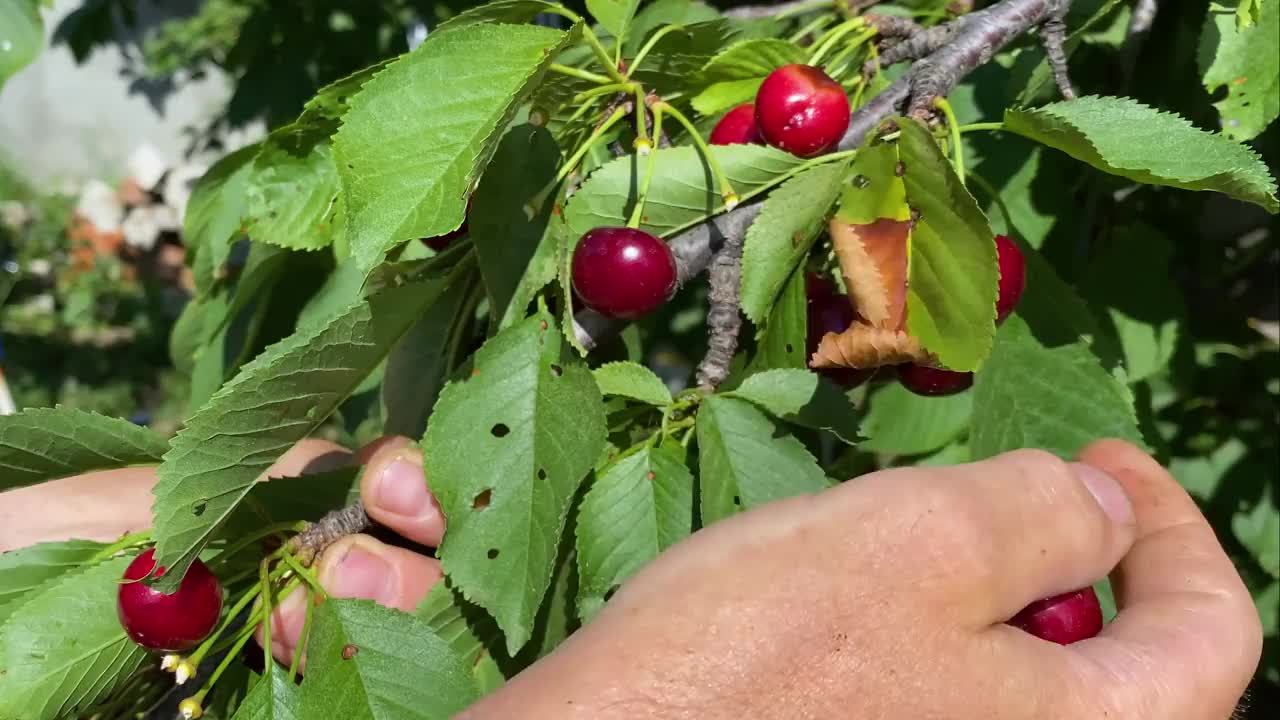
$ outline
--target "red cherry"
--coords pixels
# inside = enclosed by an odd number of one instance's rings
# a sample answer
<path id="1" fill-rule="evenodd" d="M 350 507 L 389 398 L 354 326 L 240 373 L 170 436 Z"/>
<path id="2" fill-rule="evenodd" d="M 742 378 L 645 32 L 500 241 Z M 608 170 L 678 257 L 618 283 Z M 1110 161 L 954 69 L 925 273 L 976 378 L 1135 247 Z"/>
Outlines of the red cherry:
<path id="1" fill-rule="evenodd" d="M 997 310 L 997 324 L 1003 322 L 1016 307 L 1025 289 L 1025 259 L 1020 249 L 1006 235 L 996 235 L 995 240 L 998 257 L 999 279 L 999 292 L 996 306 Z"/>
<path id="2" fill-rule="evenodd" d="M 458 228 L 442 235 L 422 239 L 428 246 L 437 252 L 441 252 L 455 240 L 467 234 L 469 229 L 468 222 L 472 207 L 472 203 L 474 196 L 468 198 L 463 222 Z"/>
<path id="3" fill-rule="evenodd" d="M 608 317 L 631 319 L 651 312 L 670 299 L 676 290 L 677 274 L 675 258 L 667 244 L 643 230 L 621 227 L 595 228 L 583 235 L 576 247 L 572 259 L 571 272 L 573 289 L 585 305 Z"/>
<path id="4" fill-rule="evenodd" d="M 759 144 L 761 141 L 755 119 L 755 107 L 751 102 L 735 107 L 722 117 L 710 134 L 710 144 L 715 145 L 750 144 Z"/>
<path id="5" fill-rule="evenodd" d="M 775 69 L 763 82 L 757 94 L 755 104 L 755 119 L 761 135 L 770 144 L 800 157 L 815 157 L 833 148 L 847 130 L 850 118 L 850 106 L 848 98 L 840 85 L 818 68 L 801 64 L 792 64 Z"/>
<path id="6" fill-rule="evenodd" d="M 128 635 L 138 644 L 150 650 L 180 652 L 194 648 L 210 634 L 218 622 L 223 602 L 222 589 L 217 579 L 203 562 L 195 559 L 174 594 L 164 594 L 140 581 L 150 574 L 155 564 L 153 547 L 139 555 L 127 568 L 124 574 L 125 583 L 119 586 L 117 607 L 119 620 Z M 162 567 L 155 572 L 156 577 L 162 576 L 166 570 Z"/>
<path id="7" fill-rule="evenodd" d="M 959 372 L 909 363 L 898 366 L 898 379 L 905 388 L 916 394 L 924 396 L 940 396 L 956 394 L 972 386 L 974 379 L 973 372 Z"/>
<path id="8" fill-rule="evenodd" d="M 806 357 L 811 357 L 818 347 L 823 336 L 827 333 L 840 333 L 848 329 L 858 317 L 847 295 L 840 293 L 834 284 L 827 277 L 810 273 L 806 278 L 808 332 L 806 346 Z M 815 372 L 850 390 L 867 381 L 874 373 L 876 369 L 836 368 L 814 368 Z"/>
<path id="9" fill-rule="evenodd" d="M 1090 587 L 1037 601 L 1020 611 L 1008 624 L 1019 628 L 1039 638 L 1063 645 L 1094 637 L 1103 629 L 1103 618 L 1099 601 L 1093 589 Z"/>

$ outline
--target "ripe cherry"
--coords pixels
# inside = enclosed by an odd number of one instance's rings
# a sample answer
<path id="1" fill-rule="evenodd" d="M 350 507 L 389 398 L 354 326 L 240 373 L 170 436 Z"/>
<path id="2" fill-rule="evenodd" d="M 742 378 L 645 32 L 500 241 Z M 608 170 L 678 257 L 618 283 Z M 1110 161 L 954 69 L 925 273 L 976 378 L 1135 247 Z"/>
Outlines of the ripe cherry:
<path id="1" fill-rule="evenodd" d="M 217 579 L 203 562 L 195 559 L 174 594 L 164 594 L 142 582 L 155 567 L 154 548 L 139 555 L 125 570 L 123 583 L 119 586 L 117 607 L 119 620 L 128 635 L 138 644 L 150 650 L 180 652 L 194 648 L 210 634 L 218 622 L 223 602 L 222 589 Z M 160 567 L 154 574 L 158 578 L 164 574 L 166 568 Z"/>
<path id="2" fill-rule="evenodd" d="M 997 324 L 1004 321 L 1013 311 L 1018 303 L 1025 289 L 1025 259 L 1020 249 L 1006 235 L 996 235 L 995 240 L 998 257 L 999 279 L 999 292 L 996 306 L 997 310 Z"/>
<path id="3" fill-rule="evenodd" d="M 910 363 L 898 366 L 898 379 L 905 388 L 916 394 L 924 396 L 940 396 L 956 394 L 972 386 L 974 379 L 973 372 L 959 372 Z"/>
<path id="4" fill-rule="evenodd" d="M 818 347 L 825 333 L 840 333 L 849 328 L 858 316 L 854 310 L 848 296 L 840 292 L 828 278 L 812 273 L 806 276 L 807 312 L 808 329 L 806 347 L 806 357 L 811 357 Z M 874 373 L 876 369 L 836 368 L 819 368 L 814 371 L 847 389 L 851 389 L 867 381 Z"/>
<path id="5" fill-rule="evenodd" d="M 808 65 L 794 64 L 778 68 L 766 77 L 758 91 L 755 103 L 755 118 L 761 134 L 768 143 L 800 157 L 815 157 L 834 147 L 848 128 L 850 117 L 850 103 L 842 87 L 820 69 Z"/>
<path id="6" fill-rule="evenodd" d="M 456 229 L 442 235 L 422 239 L 429 247 L 437 252 L 441 252 L 455 240 L 467 234 L 469 230 L 468 222 L 472 207 L 472 202 L 474 195 L 468 198 L 464 219 L 461 225 Z"/>
<path id="7" fill-rule="evenodd" d="M 1008 624 L 1019 628 L 1039 638 L 1063 645 L 1094 637 L 1103 629 L 1103 619 L 1100 603 L 1092 587 L 1036 601 L 1019 612 Z"/>
<path id="8" fill-rule="evenodd" d="M 755 108 L 753 103 L 747 103 L 735 107 L 722 117 L 710 134 L 710 144 L 715 145 L 750 144 L 758 144 L 762 142 L 755 119 Z"/>
<path id="9" fill-rule="evenodd" d="M 576 247 L 572 258 L 571 271 L 573 289 L 585 305 L 606 316 L 625 319 L 635 318 L 653 311 L 671 298 L 676 289 L 677 273 L 675 258 L 667 244 L 643 230 L 623 227 L 595 228 L 583 235 Z"/>

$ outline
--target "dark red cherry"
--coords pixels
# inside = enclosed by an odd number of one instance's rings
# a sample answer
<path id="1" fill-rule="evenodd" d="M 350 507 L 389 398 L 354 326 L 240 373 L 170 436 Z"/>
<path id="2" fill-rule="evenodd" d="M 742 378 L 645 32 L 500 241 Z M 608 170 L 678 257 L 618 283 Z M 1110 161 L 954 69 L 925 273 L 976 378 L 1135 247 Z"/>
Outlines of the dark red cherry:
<path id="1" fill-rule="evenodd" d="M 1016 614 L 1008 623 L 1042 639 L 1062 645 L 1066 645 L 1096 636 L 1103 629 L 1103 618 L 1099 601 L 1093 589 L 1090 587 L 1037 601 Z"/>
<path id="2" fill-rule="evenodd" d="M 807 310 L 808 329 L 806 347 L 806 358 L 811 357 L 818 347 L 825 333 L 840 333 L 849 328 L 858 317 L 848 296 L 840 292 L 831 280 L 821 275 L 810 273 L 806 278 Z M 815 372 L 848 389 L 856 387 L 867 381 L 874 373 L 876 369 L 836 368 L 814 368 Z"/>
<path id="3" fill-rule="evenodd" d="M 125 570 L 123 583 L 119 586 L 117 607 L 119 620 L 128 635 L 138 644 L 150 650 L 173 652 L 183 652 L 194 648 L 210 634 L 218 623 L 224 597 L 219 582 L 205 564 L 198 559 L 193 562 L 174 594 L 164 594 L 142 582 L 155 566 L 154 549 L 148 549 L 137 557 Z M 162 566 L 153 574 L 157 577 L 162 576 L 166 570 Z"/>
<path id="4" fill-rule="evenodd" d="M 813 157 L 832 149 L 847 130 L 850 118 L 850 103 L 842 87 L 820 69 L 808 65 L 794 64 L 778 68 L 766 77 L 758 91 L 755 102 L 755 119 L 761 135 L 771 145 L 801 157 Z"/>
<path id="5" fill-rule="evenodd" d="M 901 384 L 913 393 L 924 396 L 941 396 L 955 394 L 965 390 L 972 386 L 974 379 L 973 372 L 959 372 L 909 363 L 898 366 L 898 378 Z"/>
<path id="6" fill-rule="evenodd" d="M 722 117 L 710 134 L 710 144 L 715 145 L 750 144 L 758 144 L 762 142 L 756 125 L 754 104 L 748 103 L 735 107 Z"/>
<path id="7" fill-rule="evenodd" d="M 606 316 L 625 319 L 634 318 L 651 312 L 670 299 L 676 290 L 677 270 L 674 256 L 665 242 L 642 230 L 622 227 L 605 227 L 593 229 L 584 234 L 576 246 L 572 259 L 571 272 L 573 289 L 585 305 Z"/>
<path id="8" fill-rule="evenodd" d="M 468 222 L 472 207 L 472 203 L 474 196 L 468 198 L 463 222 L 458 228 L 442 235 L 429 238 L 423 238 L 423 241 L 431 248 L 437 252 L 441 252 L 455 240 L 466 235 L 469 229 Z"/>
<path id="9" fill-rule="evenodd" d="M 997 323 L 1003 322 L 1016 307 L 1025 289 L 1025 259 L 1020 249 L 1006 235 L 996 235 L 995 240 L 998 257 L 999 279 L 999 292 L 996 306 L 997 310 Z"/>

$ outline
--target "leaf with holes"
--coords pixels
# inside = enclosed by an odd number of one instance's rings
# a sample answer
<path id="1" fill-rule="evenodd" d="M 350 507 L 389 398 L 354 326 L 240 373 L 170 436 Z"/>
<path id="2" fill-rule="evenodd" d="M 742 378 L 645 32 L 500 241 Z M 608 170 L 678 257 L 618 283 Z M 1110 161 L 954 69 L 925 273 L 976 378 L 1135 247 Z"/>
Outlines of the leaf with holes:
<path id="1" fill-rule="evenodd" d="M 693 478 L 682 462 L 665 450 L 646 446 L 615 461 L 600 471 L 583 499 L 576 530 L 576 541 L 579 575 L 578 601 L 580 617 L 586 622 L 603 606 L 612 590 L 667 548 L 692 533 Z"/>
<path id="2" fill-rule="evenodd" d="M 43 720 L 75 716 L 107 696 L 134 672 L 147 657 L 147 652 L 127 638 L 118 620 L 116 606 L 117 585 L 132 557 L 122 557 L 72 570 L 38 587 L 14 609 L 0 629 L 0 657 L 5 661 L 0 676 L 0 718 Z"/>
<path id="3" fill-rule="evenodd" d="M 158 462 L 168 446 L 166 439 L 153 431 L 123 420 L 71 408 L 31 408 L 12 415 L 0 416 L 0 491 L 84 473 Z"/>
<path id="4" fill-rule="evenodd" d="M 467 666 L 450 645 L 416 617 L 363 600 L 331 599 L 317 607 L 314 628 L 308 644 L 306 678 L 300 689 L 299 718 L 331 717 L 355 720 L 446 720 L 467 707 L 478 697 Z"/>
<path id="5" fill-rule="evenodd" d="M 806 369 L 808 365 L 807 340 L 807 311 L 806 272 L 804 266 L 800 265 L 795 268 L 775 301 L 767 319 L 757 332 L 757 351 L 747 369 L 752 373 L 777 368 L 789 368 Z"/>
<path id="6" fill-rule="evenodd" d="M 537 26 L 475 24 L 431 36 L 417 49 L 393 62 L 366 83 L 354 98 L 334 142 L 334 153 L 346 202 L 348 239 L 353 257 L 364 270 L 372 269 L 390 249 L 410 239 L 438 236 L 461 226 L 466 200 L 501 137 L 497 130 L 507 122 L 533 82 L 559 50 L 577 35 Z"/>
<path id="7" fill-rule="evenodd" d="M 774 70 L 785 65 L 805 62 L 807 55 L 804 50 L 790 41 L 770 38 L 743 41 L 730 46 L 713 57 L 701 70 L 699 81 L 703 88 L 692 100 L 693 107 L 702 115 L 714 115 L 741 103 L 752 102 L 763 80 Z"/>
<path id="8" fill-rule="evenodd" d="M 595 380 L 602 394 L 626 397 L 659 407 L 665 406 L 673 402 L 670 391 L 660 378 L 648 368 L 631 362 L 612 362 L 603 365 L 593 371 Z"/>
<path id="9" fill-rule="evenodd" d="M 839 196 L 850 164 L 842 161 L 819 166 L 789 179 L 767 197 L 760 215 L 748 230 L 743 249 L 741 291 L 743 312 L 756 324 L 761 324 L 768 315 L 783 286 L 808 254 L 819 234 L 826 229 L 826 220 L 832 205 Z"/>
<path id="10" fill-rule="evenodd" d="M 1261 2 L 1259 22 L 1248 27 L 1238 26 L 1235 10 L 1221 3 L 1211 2 L 1201 31 L 1198 56 L 1205 89 L 1216 96 L 1224 87 L 1227 95 L 1213 103 L 1220 114 L 1223 134 L 1236 141 L 1245 141 L 1256 137 L 1280 115 L 1280 2 Z"/>
<path id="11" fill-rule="evenodd" d="M 424 439 L 425 468 L 450 527 L 438 554 L 446 572 L 467 599 L 489 610 L 505 633 L 508 650 L 513 654 L 529 640 L 538 608 L 550 582 L 559 543 L 571 499 L 605 445 L 604 402 L 589 371 L 566 351 L 548 313 L 541 311 L 488 340 L 475 355 L 470 378 L 448 385 L 438 400 Z"/>
<path id="12" fill-rule="evenodd" d="M 726 395 L 749 401 L 778 418 L 800 426 L 829 431 L 845 443 L 854 443 L 860 439 L 859 427 L 860 419 L 858 411 L 843 391 L 824 377 L 806 370 L 792 369 L 776 369 L 752 374 Z"/>
<path id="13" fill-rule="evenodd" d="M 903 176 L 908 204 L 921 215 L 911 231 L 907 297 L 907 329 L 926 349 L 935 355 L 943 366 L 959 371 L 976 371 L 991 350 L 995 331 L 995 307 L 998 291 L 997 258 L 993 235 L 989 223 L 926 128 L 911 120 L 898 120 L 902 134 L 898 144 L 900 158 L 906 169 Z"/>
<path id="14" fill-rule="evenodd" d="M 1261 206 L 1272 214 L 1280 212 L 1275 179 L 1256 152 L 1223 136 L 1202 131 L 1178 115 L 1157 110 L 1127 98 L 1089 96 L 1032 109 L 1008 109 L 1005 114 L 1004 128 L 1062 151 L 1105 172 L 1143 183 L 1200 191 L 1214 191 Z"/>
<path id="15" fill-rule="evenodd" d="M 718 186 L 711 179 L 710 172 L 695 148 L 683 146 L 654 151 L 655 169 L 652 184 L 646 200 L 640 228 L 659 236 L 668 236 L 688 227 L 723 209 Z M 613 160 L 592 174 L 570 200 L 564 217 L 574 241 L 588 231 L 598 227 L 625 225 L 633 207 L 637 173 L 644 171 L 647 159 L 628 156 Z M 747 145 L 713 146 L 711 151 L 742 200 L 764 190 L 804 161 L 785 152 L 771 148 Z"/>
<path id="16" fill-rule="evenodd" d="M 415 281 L 360 301 L 322 325 L 300 331 L 264 351 L 218 391 L 173 440 L 158 473 L 153 510 L 158 562 L 171 570 L 154 582 L 162 591 L 171 592 L 189 564 L 219 524 L 229 516 L 268 467 L 297 442 L 309 435 L 380 365 L 397 341 L 406 333 L 418 316 L 456 281 L 461 272 Z"/>
<path id="17" fill-rule="evenodd" d="M 1041 448 L 1069 459 L 1094 439 L 1118 438 L 1143 445 L 1131 396 L 1125 384 L 1105 370 L 1083 340 L 1056 346 L 1043 346 L 1020 317 L 1012 316 L 1002 324 L 994 350 L 983 369 L 975 378 L 970 444 L 974 460 L 1021 448 Z"/>
<path id="18" fill-rule="evenodd" d="M 275 130 L 263 141 L 247 181 L 247 219 L 249 231 L 256 240 L 291 249 L 314 250 L 326 247 L 344 232 L 345 215 L 341 206 L 337 174 L 327 134 L 296 123 Z"/>
<path id="19" fill-rule="evenodd" d="M 88 540 L 68 540 L 59 542 L 47 542 L 4 552 L 0 556 L 0 627 L 12 611 L 21 607 L 22 599 L 45 583 L 52 581 L 92 561 L 108 545 Z"/>
<path id="20" fill-rule="evenodd" d="M 784 498 L 821 491 L 831 485 L 814 458 L 799 440 L 782 430 L 750 402 L 732 397 L 712 396 L 705 399 L 699 409 L 696 422 L 699 459 L 702 522 L 707 525 L 746 509 Z"/>

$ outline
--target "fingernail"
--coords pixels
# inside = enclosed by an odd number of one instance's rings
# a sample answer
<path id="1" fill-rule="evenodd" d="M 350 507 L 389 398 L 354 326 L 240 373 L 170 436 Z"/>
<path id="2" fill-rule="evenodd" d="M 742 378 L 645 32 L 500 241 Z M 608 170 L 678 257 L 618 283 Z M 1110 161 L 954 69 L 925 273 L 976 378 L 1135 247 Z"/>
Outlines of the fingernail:
<path id="1" fill-rule="evenodd" d="M 397 457 L 384 468 L 379 475 L 374 492 L 374 499 L 377 506 L 389 512 L 409 517 L 417 517 L 428 509 L 431 503 L 431 499 L 425 483 L 422 467 L 403 457 Z"/>
<path id="2" fill-rule="evenodd" d="M 394 599 L 394 571 L 390 564 L 377 554 L 357 545 L 352 545 L 348 551 L 339 561 L 325 579 L 325 585 L 333 597 L 366 599 L 385 604 Z"/>
<path id="3" fill-rule="evenodd" d="M 1079 480 L 1084 484 L 1107 515 L 1118 524 L 1125 525 L 1134 523 L 1133 507 L 1125 491 L 1113 477 L 1091 466 L 1081 463 L 1071 463 L 1071 469 Z"/>

